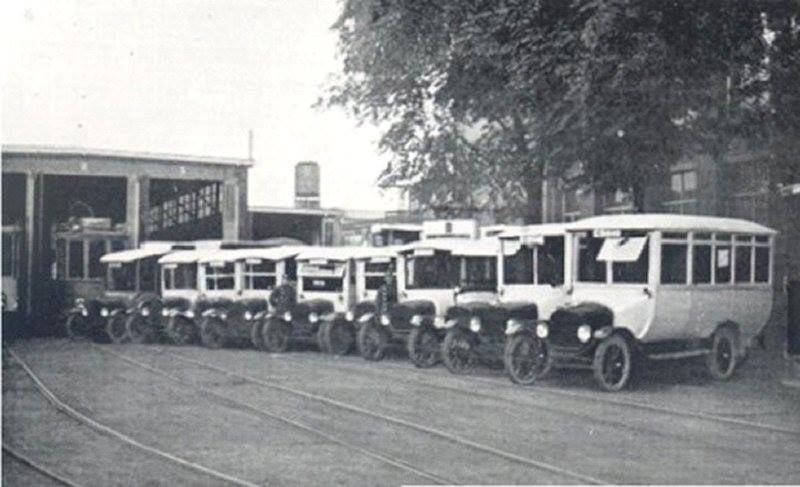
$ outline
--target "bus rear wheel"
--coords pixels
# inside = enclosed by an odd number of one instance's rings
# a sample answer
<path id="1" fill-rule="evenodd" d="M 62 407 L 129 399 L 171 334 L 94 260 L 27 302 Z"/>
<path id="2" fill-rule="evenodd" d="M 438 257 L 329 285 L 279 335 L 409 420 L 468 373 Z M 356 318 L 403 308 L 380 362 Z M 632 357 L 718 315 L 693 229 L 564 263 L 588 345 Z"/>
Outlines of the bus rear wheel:
<path id="1" fill-rule="evenodd" d="M 468 332 L 459 328 L 455 328 L 448 331 L 442 344 L 442 351 L 443 361 L 446 367 L 451 373 L 458 374 L 463 374 L 468 373 L 474 369 L 476 357 L 472 339 Z"/>
<path id="2" fill-rule="evenodd" d="M 150 343 L 155 342 L 156 332 L 152 324 L 148 318 L 136 313 L 131 313 L 126 320 L 126 330 L 132 342 L 137 344 Z"/>
<path id="3" fill-rule="evenodd" d="M 226 344 L 225 330 L 224 329 L 223 323 L 219 318 L 213 317 L 205 317 L 201 323 L 200 334 L 201 340 L 204 346 L 211 349 L 218 349 L 224 347 Z"/>
<path id="4" fill-rule="evenodd" d="M 345 355 L 351 351 L 355 341 L 355 337 L 352 325 L 342 320 L 336 320 L 323 324 L 323 333 L 326 351 L 334 355 Z"/>
<path id="5" fill-rule="evenodd" d="M 706 357 L 706 365 L 710 375 L 717 380 L 728 380 L 733 374 L 737 365 L 737 336 L 734 330 L 728 327 L 722 327 L 717 330 L 712 337 L 712 344 L 710 352 Z"/>

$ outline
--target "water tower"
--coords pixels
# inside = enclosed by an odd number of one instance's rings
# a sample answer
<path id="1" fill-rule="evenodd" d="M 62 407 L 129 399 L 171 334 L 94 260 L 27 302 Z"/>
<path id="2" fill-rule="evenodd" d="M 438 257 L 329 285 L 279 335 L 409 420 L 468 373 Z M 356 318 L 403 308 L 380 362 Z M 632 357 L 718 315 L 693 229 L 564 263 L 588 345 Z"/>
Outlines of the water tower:
<path id="1" fill-rule="evenodd" d="M 320 169 L 318 163 L 311 161 L 304 161 L 296 164 L 295 169 L 295 207 L 300 208 L 320 208 Z"/>

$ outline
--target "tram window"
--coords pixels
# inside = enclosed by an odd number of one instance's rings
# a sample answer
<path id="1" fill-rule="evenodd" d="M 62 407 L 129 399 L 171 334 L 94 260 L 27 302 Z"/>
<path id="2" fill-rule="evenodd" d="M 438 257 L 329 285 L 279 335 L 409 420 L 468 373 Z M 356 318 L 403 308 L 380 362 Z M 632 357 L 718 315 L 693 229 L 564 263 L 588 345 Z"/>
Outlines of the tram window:
<path id="1" fill-rule="evenodd" d="M 121 265 L 111 265 L 111 278 L 109 284 L 109 289 L 112 291 L 135 291 L 135 269 L 134 264 L 126 263 Z"/>
<path id="2" fill-rule="evenodd" d="M 770 256 L 769 247 L 755 247 L 755 282 L 759 282 L 763 283 L 769 281 Z"/>
<path id="3" fill-rule="evenodd" d="M 716 247 L 715 258 L 715 280 L 716 284 L 728 284 L 731 280 L 731 268 L 732 264 L 731 259 L 731 245 L 719 245 Z"/>
<path id="4" fill-rule="evenodd" d="M 752 250 L 752 246 L 737 246 L 735 250 L 735 256 L 734 281 L 737 283 L 751 283 L 751 270 Z"/>
<path id="5" fill-rule="evenodd" d="M 663 244 L 661 258 L 661 283 L 666 284 L 686 284 L 687 280 L 687 245 L 683 244 Z"/>
<path id="6" fill-rule="evenodd" d="M 68 278 L 73 279 L 82 279 L 84 276 L 84 264 L 83 241 L 79 240 L 70 240 L 68 246 Z"/>
<path id="7" fill-rule="evenodd" d="M 174 289 L 173 282 L 173 278 L 175 270 L 174 268 L 164 268 L 162 272 L 162 285 L 163 289 L 168 290 Z"/>
<path id="8" fill-rule="evenodd" d="M 693 284 L 707 284 L 711 282 L 711 245 L 693 245 Z"/>
<path id="9" fill-rule="evenodd" d="M 91 240 L 89 244 L 88 278 L 92 279 L 101 278 L 103 277 L 103 269 L 100 260 L 101 256 L 106 253 L 106 240 Z"/>
<path id="10" fill-rule="evenodd" d="M 543 246 L 537 247 L 538 284 L 562 285 L 564 281 L 564 237 L 545 237 Z"/>
<path id="11" fill-rule="evenodd" d="M 56 279 L 66 279 L 66 269 L 67 257 L 66 253 L 67 241 L 64 239 L 57 239 L 56 242 L 55 254 L 56 268 Z"/>
<path id="12" fill-rule="evenodd" d="M 638 258 L 635 262 L 612 262 L 612 275 L 614 283 L 647 283 L 648 277 L 649 247 L 649 242 L 646 242 L 644 247 Z"/>
<path id="13" fill-rule="evenodd" d="M 534 284 L 534 272 L 533 268 L 534 256 L 532 247 L 522 246 L 514 255 L 503 255 L 503 268 L 504 284 L 512 285 L 515 284 Z"/>
<path id="14" fill-rule="evenodd" d="M 606 262 L 597 260 L 598 255 L 603 244 L 603 238 L 581 237 L 579 241 L 578 270 L 578 280 L 586 282 L 606 282 Z"/>

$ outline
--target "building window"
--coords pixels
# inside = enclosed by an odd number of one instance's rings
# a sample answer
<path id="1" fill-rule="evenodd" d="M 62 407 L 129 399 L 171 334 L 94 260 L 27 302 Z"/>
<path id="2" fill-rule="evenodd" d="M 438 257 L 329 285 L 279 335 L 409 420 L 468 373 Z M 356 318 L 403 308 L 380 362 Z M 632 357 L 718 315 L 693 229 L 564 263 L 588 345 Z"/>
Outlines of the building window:
<path id="1" fill-rule="evenodd" d="M 562 217 L 565 222 L 570 222 L 575 221 L 581 218 L 581 213 L 580 200 L 583 192 L 579 186 L 575 185 L 566 185 L 563 187 L 562 200 Z"/>
<path id="2" fill-rule="evenodd" d="M 612 214 L 619 214 L 628 213 L 633 210 L 633 202 L 631 192 L 619 189 L 611 191 L 604 191 L 602 194 L 602 201 L 603 213 Z"/>
<path id="3" fill-rule="evenodd" d="M 698 213 L 697 197 L 698 180 L 696 171 L 693 168 L 688 170 L 675 171 L 670 175 L 669 199 L 661 204 L 668 213 L 686 214 L 694 214 Z"/>

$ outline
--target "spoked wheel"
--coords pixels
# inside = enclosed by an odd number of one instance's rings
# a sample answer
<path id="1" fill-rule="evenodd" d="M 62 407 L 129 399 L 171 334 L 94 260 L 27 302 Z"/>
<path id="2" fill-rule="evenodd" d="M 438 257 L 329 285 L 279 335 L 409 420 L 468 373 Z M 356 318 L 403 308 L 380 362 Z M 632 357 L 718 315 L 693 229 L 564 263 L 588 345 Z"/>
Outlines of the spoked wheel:
<path id="1" fill-rule="evenodd" d="M 437 335 L 434 330 L 427 326 L 421 327 L 414 327 L 411 331 L 408 337 L 407 346 L 409 357 L 416 367 L 423 368 L 429 368 L 435 365 L 439 361 L 441 344 Z"/>
<path id="2" fill-rule="evenodd" d="M 284 352 L 288 349 L 291 330 L 291 325 L 280 319 L 276 318 L 268 318 L 265 322 L 262 328 L 262 333 L 265 349 L 270 352 Z"/>
<path id="3" fill-rule="evenodd" d="M 156 333 L 152 323 L 149 317 L 145 317 L 137 313 L 131 313 L 126 320 L 126 329 L 131 342 L 139 344 L 154 342 Z"/>
<path id="4" fill-rule="evenodd" d="M 89 327 L 89 319 L 78 313 L 72 313 L 67 318 L 65 324 L 66 336 L 72 340 L 84 340 L 88 338 L 90 330 Z"/>
<path id="5" fill-rule="evenodd" d="M 387 332 L 374 323 L 364 323 L 359 331 L 358 336 L 359 347 L 361 355 L 364 359 L 371 361 L 377 361 L 381 360 L 385 357 L 387 350 L 389 338 Z"/>
<path id="6" fill-rule="evenodd" d="M 200 332 L 201 341 L 206 348 L 216 349 L 223 348 L 226 344 L 226 337 L 223 322 L 218 318 L 211 316 L 204 318 L 201 323 Z"/>
<path id="7" fill-rule="evenodd" d="M 603 390 L 610 392 L 617 392 L 632 384 L 632 380 L 637 368 L 634 352 L 629 341 L 620 335 L 611 335 L 600 343 L 596 348 L 593 361 L 593 373 L 596 381 Z"/>
<path id="8" fill-rule="evenodd" d="M 108 337 L 112 342 L 118 344 L 130 342 L 130 336 L 127 330 L 126 323 L 127 317 L 125 313 L 120 312 L 107 318 L 105 330 Z"/>
<path id="9" fill-rule="evenodd" d="M 173 344 L 182 346 L 192 344 L 197 342 L 199 337 L 197 327 L 193 321 L 183 316 L 172 316 L 167 323 L 166 331 L 167 337 Z"/>
<path id="10" fill-rule="evenodd" d="M 253 347 L 257 350 L 266 351 L 266 348 L 263 337 L 263 330 L 264 322 L 260 320 L 257 320 L 252 323 L 251 327 L 250 336 L 250 341 Z"/>
<path id="11" fill-rule="evenodd" d="M 530 385 L 546 376 L 552 368 L 552 361 L 545 341 L 526 333 L 520 333 L 509 338 L 504 351 L 504 367 L 513 383 L 524 385 Z"/>
<path id="12" fill-rule="evenodd" d="M 345 355 L 351 351 L 354 345 L 355 339 L 354 329 L 352 325 L 342 320 L 336 320 L 325 324 L 324 329 L 324 335 L 327 352 L 336 355 Z"/>
<path id="13" fill-rule="evenodd" d="M 466 331 L 459 329 L 452 329 L 447 332 L 442 345 L 442 354 L 444 363 L 446 367 L 451 373 L 458 374 L 464 374 L 469 372 L 474 369 L 476 357 L 471 338 Z"/>
<path id="14" fill-rule="evenodd" d="M 720 328 L 714 334 L 712 338 L 712 346 L 710 352 L 706 358 L 706 363 L 709 373 L 714 379 L 721 380 L 727 380 L 732 376 L 737 365 L 736 348 L 737 338 L 735 332 L 729 328 Z"/>

